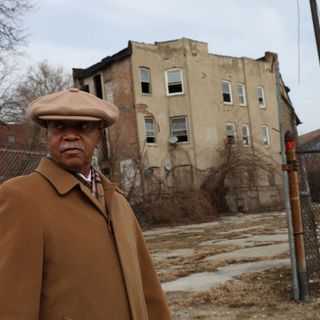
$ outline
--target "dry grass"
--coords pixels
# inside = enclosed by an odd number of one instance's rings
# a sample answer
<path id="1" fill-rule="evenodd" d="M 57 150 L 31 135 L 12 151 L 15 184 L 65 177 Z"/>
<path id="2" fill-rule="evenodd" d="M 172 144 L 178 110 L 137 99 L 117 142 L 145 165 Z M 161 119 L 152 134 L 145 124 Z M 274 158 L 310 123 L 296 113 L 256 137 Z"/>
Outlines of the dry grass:
<path id="1" fill-rule="evenodd" d="M 174 292 L 166 294 L 172 311 L 174 320 L 192 320 L 196 319 L 207 320 L 211 319 L 238 320 L 250 319 L 287 320 L 301 319 L 308 320 L 320 320 L 320 286 L 313 288 L 311 299 L 298 303 L 292 300 L 291 272 L 290 267 L 281 267 L 262 272 L 244 274 L 232 281 L 213 288 L 205 292 Z M 248 234 L 255 235 L 271 235 L 276 234 L 277 230 L 286 228 L 287 223 L 285 215 L 273 214 L 268 215 L 240 217 L 236 216 L 224 218 L 222 223 L 213 223 L 210 227 L 198 228 L 179 229 L 167 233 L 147 236 L 147 242 L 152 252 L 159 255 L 155 262 L 162 282 L 169 281 L 198 272 L 213 271 L 226 265 L 258 261 L 269 259 L 265 257 L 251 258 L 240 258 L 209 260 L 203 260 L 207 257 L 249 247 L 282 243 L 282 241 L 255 241 L 250 244 L 243 243 L 231 244 L 219 244 L 219 240 L 231 240 L 245 238 Z M 190 255 L 179 252 L 166 256 L 167 251 L 171 253 L 176 249 L 186 249 L 190 248 L 194 251 Z M 275 259 L 288 258 L 290 253 L 286 252 L 273 257 Z M 210 240 L 209 244 L 204 243 Z"/>
<path id="2" fill-rule="evenodd" d="M 195 293 L 169 293 L 168 298 L 172 310 L 195 310 L 201 311 L 202 315 L 202 319 L 219 319 L 217 318 L 211 318 L 208 309 L 213 310 L 224 310 L 225 314 L 233 315 L 231 319 L 235 319 L 239 320 L 244 319 L 306 319 L 313 320 L 320 319 L 320 284 L 314 287 L 312 293 L 312 298 L 300 303 L 295 302 L 292 298 L 291 271 L 288 267 L 281 267 L 262 272 L 245 274 L 239 277 L 234 281 L 211 289 L 205 292 Z M 195 317 L 189 319 L 199 319 Z M 195 315 L 199 313 L 194 311 Z"/>

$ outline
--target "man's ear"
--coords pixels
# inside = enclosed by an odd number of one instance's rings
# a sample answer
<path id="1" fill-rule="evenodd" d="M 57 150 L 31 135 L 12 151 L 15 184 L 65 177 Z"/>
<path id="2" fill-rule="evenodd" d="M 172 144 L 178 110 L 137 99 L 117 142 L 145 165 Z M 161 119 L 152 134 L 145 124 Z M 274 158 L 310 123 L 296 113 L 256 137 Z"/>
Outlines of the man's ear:
<path id="1" fill-rule="evenodd" d="M 104 135 L 104 129 L 99 129 L 99 135 L 96 145 L 97 148 L 101 143 L 103 139 Z"/>

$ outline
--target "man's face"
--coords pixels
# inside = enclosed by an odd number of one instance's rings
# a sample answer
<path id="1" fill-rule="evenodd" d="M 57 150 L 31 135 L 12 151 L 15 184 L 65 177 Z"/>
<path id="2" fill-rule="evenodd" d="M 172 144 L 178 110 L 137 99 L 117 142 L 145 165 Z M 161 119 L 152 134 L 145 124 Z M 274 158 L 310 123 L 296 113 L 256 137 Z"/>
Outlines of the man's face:
<path id="1" fill-rule="evenodd" d="M 54 162 L 63 168 L 73 172 L 81 173 L 86 176 L 89 174 L 92 156 L 95 148 L 101 141 L 103 136 L 103 130 L 99 129 L 99 122 L 91 121 L 58 120 L 57 120 L 49 120 L 46 135 L 46 139 L 50 154 Z"/>

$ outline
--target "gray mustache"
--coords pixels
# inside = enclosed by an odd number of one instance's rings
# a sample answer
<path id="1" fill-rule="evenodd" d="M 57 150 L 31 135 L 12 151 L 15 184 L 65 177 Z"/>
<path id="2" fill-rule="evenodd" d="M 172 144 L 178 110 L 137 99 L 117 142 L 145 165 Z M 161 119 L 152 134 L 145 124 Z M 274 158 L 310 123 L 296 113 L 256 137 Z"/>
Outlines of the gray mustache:
<path id="1" fill-rule="evenodd" d="M 77 149 L 81 151 L 84 151 L 85 149 L 84 145 L 79 143 L 71 142 L 66 142 L 62 144 L 61 144 L 58 151 L 63 152 L 69 149 Z"/>

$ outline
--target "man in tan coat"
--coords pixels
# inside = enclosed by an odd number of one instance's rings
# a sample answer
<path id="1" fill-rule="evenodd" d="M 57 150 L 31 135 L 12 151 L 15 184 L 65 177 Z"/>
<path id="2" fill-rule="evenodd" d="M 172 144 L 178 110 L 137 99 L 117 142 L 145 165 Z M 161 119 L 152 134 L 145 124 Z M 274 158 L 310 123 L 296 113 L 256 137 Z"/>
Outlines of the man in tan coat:
<path id="1" fill-rule="evenodd" d="M 101 141 L 104 128 L 114 123 L 118 117 L 118 108 L 90 94 L 74 89 L 70 89 L 43 97 L 28 105 L 27 113 L 35 122 L 46 128 L 46 134 L 49 153 L 48 158 L 43 159 L 33 174 L 12 179 L 2 184 L 0 188 L 0 320 L 164 320 L 171 319 L 162 289 L 140 229 L 134 215 L 121 190 L 91 166 L 91 160 L 95 148 Z"/>

